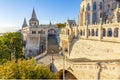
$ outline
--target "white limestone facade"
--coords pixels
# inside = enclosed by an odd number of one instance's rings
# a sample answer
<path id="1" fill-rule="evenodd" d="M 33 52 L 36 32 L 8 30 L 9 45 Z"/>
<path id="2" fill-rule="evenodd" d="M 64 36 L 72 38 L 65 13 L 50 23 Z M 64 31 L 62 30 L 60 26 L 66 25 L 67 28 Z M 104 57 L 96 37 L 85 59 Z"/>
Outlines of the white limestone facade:
<path id="1" fill-rule="evenodd" d="M 61 32 L 60 37 L 61 41 L 60 44 L 63 48 L 65 53 L 66 53 L 67 57 L 70 58 L 74 59 L 75 58 L 86 57 L 90 59 L 99 59 L 103 60 L 110 59 L 120 59 L 120 58 L 116 56 L 120 56 L 120 54 L 118 48 L 120 47 L 119 43 L 120 43 L 120 6 L 120 1 L 118 0 L 82 0 L 81 4 L 80 5 L 80 12 L 78 18 L 78 25 L 77 23 L 74 27 L 70 27 L 72 26 L 66 24 L 66 26 Z M 65 50 L 66 49 L 69 51 L 65 52 Z M 105 50 L 108 50 L 108 52 L 105 52 Z M 63 45 L 66 44 L 68 45 Z M 107 54 L 110 53 L 109 55 Z M 107 56 L 109 57 L 104 57 Z M 73 22 L 75 22 L 74 20 Z M 91 48 L 90 46 L 91 44 Z M 102 46 L 103 45 L 105 46 Z M 104 55 L 106 56 L 103 56 Z"/>
<path id="2" fill-rule="evenodd" d="M 25 18 L 24 21 L 24 22 L 22 26 L 23 43 L 25 47 L 24 53 L 25 55 L 25 57 L 33 57 L 39 55 L 41 53 L 45 53 L 46 49 L 47 51 L 48 36 L 48 35 L 53 34 L 58 35 L 58 27 L 56 25 L 52 25 L 50 21 L 50 24 L 46 25 L 41 25 L 39 24 L 39 20 L 38 20 L 34 9 L 33 8 L 32 16 L 30 20 L 29 19 L 29 24 L 28 26 Z"/>

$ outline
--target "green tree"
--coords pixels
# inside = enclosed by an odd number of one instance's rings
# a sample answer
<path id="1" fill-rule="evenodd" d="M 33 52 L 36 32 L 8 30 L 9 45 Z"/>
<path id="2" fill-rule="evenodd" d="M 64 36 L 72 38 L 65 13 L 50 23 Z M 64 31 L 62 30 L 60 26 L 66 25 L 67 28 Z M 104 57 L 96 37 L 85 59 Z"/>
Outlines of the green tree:
<path id="1" fill-rule="evenodd" d="M 57 23 L 56 26 L 57 24 L 58 28 L 64 28 L 66 25 L 66 23 Z"/>
<path id="2" fill-rule="evenodd" d="M 14 54 L 16 59 L 19 58 L 21 58 L 22 54 L 23 56 L 22 49 L 22 44 L 21 40 L 22 42 L 21 37 L 21 33 L 17 32 L 13 32 L 15 33 L 8 33 L 4 35 L 1 37 L 0 38 L 0 63 L 2 63 L 6 61 L 7 60 L 11 60 L 11 54 Z"/>
<path id="3" fill-rule="evenodd" d="M 0 72 L 1 70 L 0 75 L 0 79 L 57 79 L 58 78 L 57 75 L 53 74 L 45 65 L 37 65 L 36 61 L 34 59 L 30 60 L 20 60 L 19 58 L 18 63 L 14 62 L 16 61 L 14 60 L 10 62 L 8 62 L 2 65 L 0 65 Z"/>

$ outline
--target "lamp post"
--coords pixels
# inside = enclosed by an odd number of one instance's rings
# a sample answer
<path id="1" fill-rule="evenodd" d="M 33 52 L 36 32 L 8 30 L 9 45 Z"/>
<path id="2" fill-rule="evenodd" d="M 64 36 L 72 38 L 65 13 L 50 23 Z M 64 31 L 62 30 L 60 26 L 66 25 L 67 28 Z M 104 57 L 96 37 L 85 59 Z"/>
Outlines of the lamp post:
<path id="1" fill-rule="evenodd" d="M 63 80 L 65 80 L 65 57 L 64 53 L 61 46 L 60 48 L 59 46 L 60 54 L 61 55 L 63 56 Z"/>

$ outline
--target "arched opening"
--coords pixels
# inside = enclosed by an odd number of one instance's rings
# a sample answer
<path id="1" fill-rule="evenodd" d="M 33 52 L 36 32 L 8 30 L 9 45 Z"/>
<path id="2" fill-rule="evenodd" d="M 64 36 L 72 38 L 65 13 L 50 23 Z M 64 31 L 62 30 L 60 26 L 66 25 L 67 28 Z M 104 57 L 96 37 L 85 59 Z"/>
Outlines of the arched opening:
<path id="1" fill-rule="evenodd" d="M 88 26 L 90 23 L 90 14 L 88 12 Z"/>
<path id="2" fill-rule="evenodd" d="M 70 30 L 68 28 L 66 31 L 67 36 L 68 35 L 70 35 Z"/>
<path id="3" fill-rule="evenodd" d="M 118 37 L 118 28 L 115 28 L 114 31 L 114 37 Z"/>
<path id="4" fill-rule="evenodd" d="M 112 37 L 112 29 L 110 28 L 108 28 L 108 33 L 107 31 L 108 37 Z"/>
<path id="5" fill-rule="evenodd" d="M 93 14 L 93 24 L 96 24 L 97 22 L 97 13 L 95 11 Z"/>
<path id="6" fill-rule="evenodd" d="M 56 30 L 52 29 L 51 29 L 49 30 L 48 31 L 48 36 L 50 35 L 54 35 L 52 36 L 56 35 Z"/>
<path id="7" fill-rule="evenodd" d="M 96 29 L 96 36 L 98 36 L 98 29 Z"/>
<path id="8" fill-rule="evenodd" d="M 87 7 L 87 11 L 90 11 L 90 4 L 88 2 Z"/>
<path id="9" fill-rule="evenodd" d="M 94 2 L 93 5 L 93 10 L 95 11 L 97 8 L 96 2 Z"/>
<path id="10" fill-rule="evenodd" d="M 82 30 L 80 30 L 80 36 L 82 36 Z"/>
<path id="11" fill-rule="evenodd" d="M 99 9 L 102 10 L 103 6 L 102 7 L 103 3 L 101 2 L 100 1 L 100 5 Z"/>
<path id="12" fill-rule="evenodd" d="M 72 73 L 66 70 L 64 72 L 64 78 L 67 79 L 77 79 Z M 63 70 L 62 70 L 58 72 L 59 78 L 59 79 L 63 79 Z"/>
<path id="13" fill-rule="evenodd" d="M 94 29 L 92 29 L 92 31 L 91 35 L 94 36 Z"/>
<path id="14" fill-rule="evenodd" d="M 103 37 L 107 36 L 106 35 L 106 30 L 107 29 L 103 28 Z"/>
<path id="15" fill-rule="evenodd" d="M 93 24 L 95 24 L 97 23 L 97 13 L 95 12 L 91 15 L 93 15 L 93 22 L 92 20 Z M 93 11 L 96 11 L 97 9 L 97 5 L 95 1 L 93 4 Z"/>

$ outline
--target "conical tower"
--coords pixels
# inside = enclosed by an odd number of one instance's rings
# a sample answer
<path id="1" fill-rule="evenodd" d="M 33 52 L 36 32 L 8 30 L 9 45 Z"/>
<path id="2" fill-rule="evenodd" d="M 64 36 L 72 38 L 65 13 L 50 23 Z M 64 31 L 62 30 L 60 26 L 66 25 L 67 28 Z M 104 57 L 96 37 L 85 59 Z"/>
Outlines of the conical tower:
<path id="1" fill-rule="evenodd" d="M 24 21 L 22 27 L 23 28 L 28 26 L 26 20 L 26 18 L 24 18 Z"/>
<path id="2" fill-rule="evenodd" d="M 39 26 L 39 22 L 36 15 L 34 7 L 33 10 L 31 18 L 29 21 L 30 26 L 36 26 L 34 27 Z"/>

